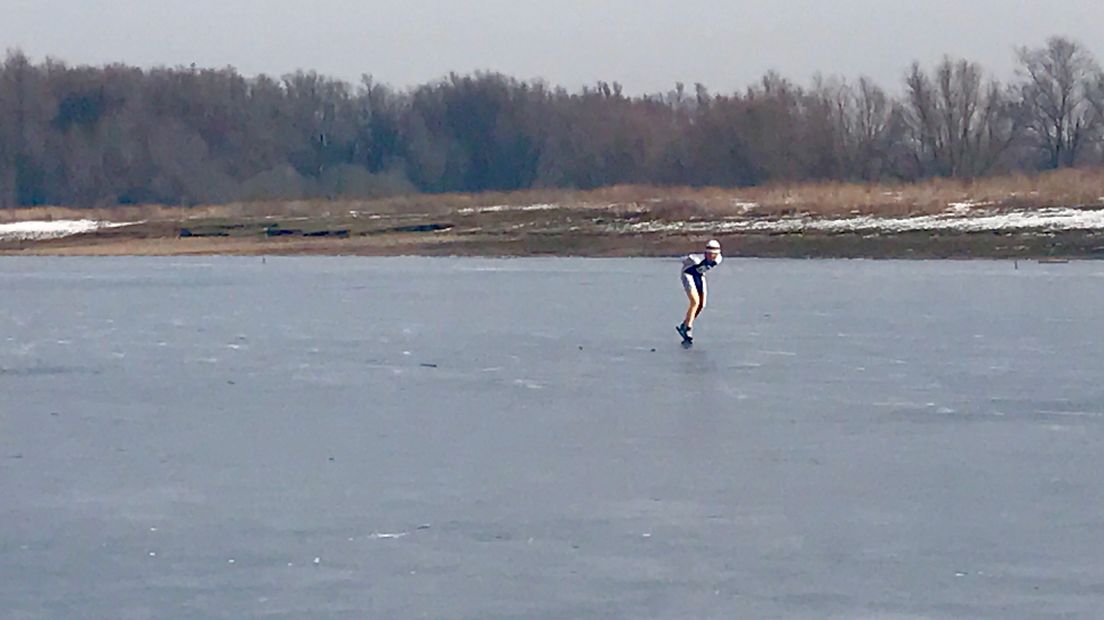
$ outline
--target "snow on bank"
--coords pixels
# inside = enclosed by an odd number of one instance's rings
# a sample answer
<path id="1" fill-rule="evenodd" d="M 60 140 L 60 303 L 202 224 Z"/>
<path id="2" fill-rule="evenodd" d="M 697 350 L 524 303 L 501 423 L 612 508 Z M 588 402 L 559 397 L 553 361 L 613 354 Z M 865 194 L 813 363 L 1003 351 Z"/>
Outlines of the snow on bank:
<path id="1" fill-rule="evenodd" d="M 748 232 L 781 233 L 820 232 L 831 233 L 862 232 L 898 233 L 930 231 L 978 232 L 1028 230 L 1061 231 L 1076 230 L 1104 230 L 1104 210 L 1086 210 L 1066 208 L 1050 208 L 1002 213 L 972 213 L 960 206 L 942 214 L 905 217 L 887 217 L 861 216 L 845 218 L 825 218 L 797 217 L 762 220 L 735 219 L 715 221 L 667 222 L 654 221 L 632 224 L 627 228 L 632 232 Z"/>
<path id="2" fill-rule="evenodd" d="M 83 219 L 79 220 L 27 221 L 4 224 L 0 224 L 0 241 L 19 240 L 37 240 L 57 238 L 96 231 L 105 228 L 112 228 L 130 225 L 132 223 L 117 223 Z"/>
<path id="3" fill-rule="evenodd" d="M 471 214 L 491 213 L 500 212 L 519 212 L 549 210 L 557 209 L 561 206 L 557 204 L 533 204 L 520 206 L 510 205 L 497 205 L 491 206 L 462 208 L 457 210 L 457 213 L 466 215 Z"/>

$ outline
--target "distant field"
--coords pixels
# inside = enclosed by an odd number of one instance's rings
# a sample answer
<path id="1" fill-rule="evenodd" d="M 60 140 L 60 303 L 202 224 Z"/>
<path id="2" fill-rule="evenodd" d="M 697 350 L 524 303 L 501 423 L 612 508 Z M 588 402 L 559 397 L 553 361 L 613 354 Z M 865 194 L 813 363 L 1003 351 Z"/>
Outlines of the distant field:
<path id="1" fill-rule="evenodd" d="M 1104 257 L 1104 170 L 1069 170 L 1042 175 L 982 179 L 975 181 L 933 180 L 917 184 L 868 185 L 833 183 L 734 189 L 621 186 L 589 191 L 541 190 L 507 193 L 414 195 L 367 201 L 301 201 L 236 203 L 193 207 L 129 206 L 86 210 L 42 207 L 0 211 L 0 252 L 62 254 L 490 254 L 655 255 L 672 253 L 709 235 L 727 240 L 730 253 L 769 256 L 908 256 L 925 257 L 1008 256 Z M 105 222 L 130 225 L 104 227 Z"/>

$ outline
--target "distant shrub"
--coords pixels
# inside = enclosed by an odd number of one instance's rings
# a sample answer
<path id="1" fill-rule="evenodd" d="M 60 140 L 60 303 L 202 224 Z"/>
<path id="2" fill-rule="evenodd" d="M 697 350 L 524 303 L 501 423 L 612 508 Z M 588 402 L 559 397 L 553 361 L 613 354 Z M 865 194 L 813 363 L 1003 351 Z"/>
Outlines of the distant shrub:
<path id="1" fill-rule="evenodd" d="M 317 197 L 336 199 L 365 199 L 380 198 L 415 193 L 417 189 L 400 169 L 375 174 L 360 166 L 345 164 L 329 168 L 324 172 L 317 184 Z"/>
<path id="2" fill-rule="evenodd" d="M 239 196 L 245 201 L 278 200 L 301 200 L 313 194 L 311 182 L 304 178 L 291 166 L 285 164 L 260 173 L 244 181 L 239 188 Z"/>

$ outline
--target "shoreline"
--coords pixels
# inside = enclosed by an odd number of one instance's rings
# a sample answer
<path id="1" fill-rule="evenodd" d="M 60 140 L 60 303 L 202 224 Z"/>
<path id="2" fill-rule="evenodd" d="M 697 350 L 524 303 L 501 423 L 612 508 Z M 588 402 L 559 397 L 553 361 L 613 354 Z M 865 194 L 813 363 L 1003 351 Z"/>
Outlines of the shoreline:
<path id="1" fill-rule="evenodd" d="M 0 231 L 0 255 L 169 256 L 201 255 L 526 256 L 654 257 L 679 255 L 699 247 L 708 237 L 721 240 L 727 256 L 778 258 L 955 259 L 1104 259 L 1104 207 L 1085 207 L 1016 209 L 961 203 L 930 212 L 893 214 L 815 215 L 808 212 L 782 213 L 711 213 L 653 208 L 638 203 L 604 204 L 587 203 L 555 204 L 544 203 L 393 211 L 363 208 L 371 205 L 333 205 L 325 211 L 256 213 L 192 210 L 165 211 L 147 219 L 124 221 L 122 213 L 110 219 L 38 219 L 6 224 Z"/>
<path id="2" fill-rule="evenodd" d="M 419 256 L 468 256 L 501 257 L 551 256 L 576 257 L 666 257 L 680 255 L 697 247 L 703 240 L 701 235 L 677 234 L 603 235 L 599 234 L 541 235 L 505 237 L 448 235 L 419 233 L 337 238 L 304 238 L 158 237 L 106 231 L 56 239 L 0 242 L 0 256 Z M 915 232 L 886 235 L 866 235 L 853 233 L 765 235 L 761 234 L 719 235 L 727 257 L 829 259 L 968 259 L 1079 260 L 1104 259 L 1104 231 L 1065 231 L 1060 233 L 1046 232 L 932 234 Z"/>

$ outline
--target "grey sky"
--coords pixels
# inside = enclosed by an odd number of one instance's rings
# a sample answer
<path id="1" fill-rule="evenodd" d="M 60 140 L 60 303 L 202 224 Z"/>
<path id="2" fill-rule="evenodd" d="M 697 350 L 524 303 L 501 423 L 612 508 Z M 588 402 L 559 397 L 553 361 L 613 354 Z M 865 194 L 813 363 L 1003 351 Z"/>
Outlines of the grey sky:
<path id="1" fill-rule="evenodd" d="M 896 91 L 906 66 L 914 59 L 930 65 L 946 53 L 979 61 L 1003 80 L 1013 76 L 1015 45 L 1039 45 L 1050 34 L 1064 34 L 1085 42 L 1099 58 L 1104 52 L 1099 36 L 1104 19 L 1102 0 L 544 0 L 484 0 L 468 3 L 443 0 L 0 0 L 0 47 L 21 48 L 38 61 L 48 55 L 76 64 L 118 61 L 141 66 L 166 65 L 234 66 L 246 74 L 282 74 L 300 67 L 354 81 L 364 72 L 398 87 L 427 82 L 453 71 L 496 70 L 524 79 L 539 78 L 573 89 L 596 80 L 621 81 L 631 93 L 667 90 L 677 81 L 702 82 L 717 92 L 742 88 L 771 68 L 803 84 L 816 72 L 849 76 L 868 75 Z"/>

